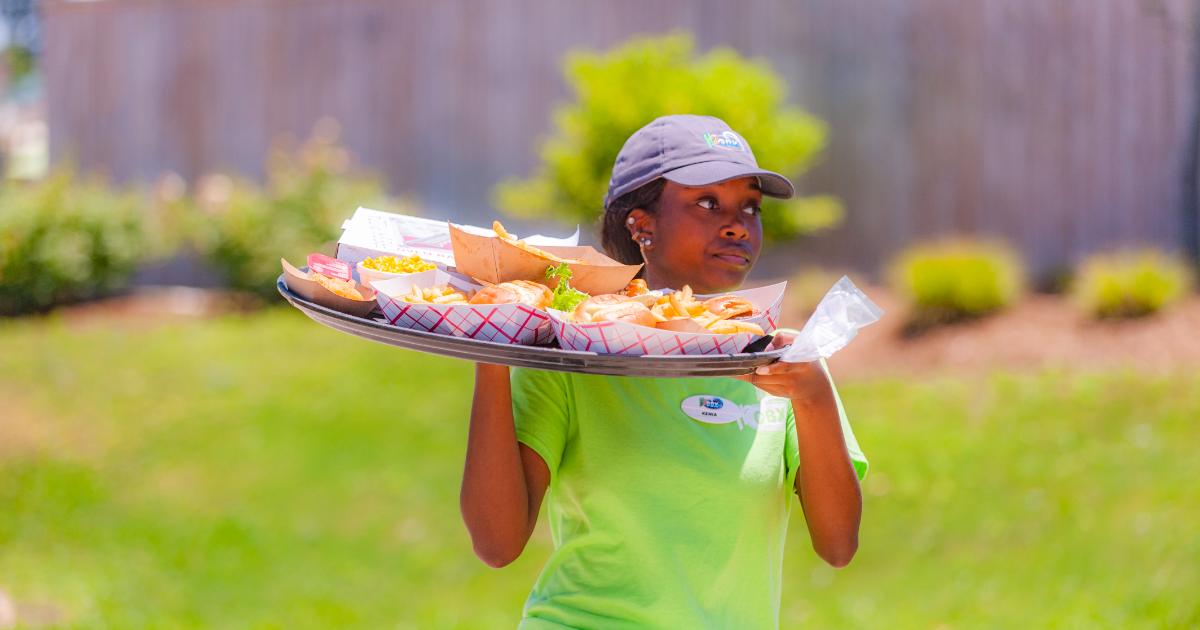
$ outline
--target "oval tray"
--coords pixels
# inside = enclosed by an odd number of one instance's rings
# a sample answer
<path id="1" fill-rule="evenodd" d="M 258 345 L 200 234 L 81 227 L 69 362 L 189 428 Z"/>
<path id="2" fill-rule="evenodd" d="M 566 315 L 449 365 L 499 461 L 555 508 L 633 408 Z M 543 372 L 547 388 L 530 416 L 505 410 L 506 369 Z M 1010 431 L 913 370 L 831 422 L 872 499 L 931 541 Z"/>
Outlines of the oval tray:
<path id="1" fill-rule="evenodd" d="M 349 334 L 398 347 L 485 363 L 550 370 L 605 375 L 656 377 L 702 377 L 743 375 L 752 372 L 756 367 L 777 361 L 784 352 L 783 348 L 760 352 L 715 355 L 655 356 L 604 355 L 590 352 L 571 351 L 553 347 L 512 345 L 396 327 L 381 319 L 363 318 L 339 312 L 305 300 L 288 289 L 281 276 L 277 281 L 277 289 L 293 306 L 318 323 Z"/>

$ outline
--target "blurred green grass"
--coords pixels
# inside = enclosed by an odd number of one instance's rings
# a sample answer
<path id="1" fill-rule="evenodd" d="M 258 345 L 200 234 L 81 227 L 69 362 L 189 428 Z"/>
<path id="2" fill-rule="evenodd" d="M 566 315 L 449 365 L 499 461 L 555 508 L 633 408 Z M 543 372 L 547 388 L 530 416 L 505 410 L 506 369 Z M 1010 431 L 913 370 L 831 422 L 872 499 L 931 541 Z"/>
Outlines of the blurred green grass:
<path id="1" fill-rule="evenodd" d="M 186 627 L 512 627 L 550 545 L 544 523 L 521 560 L 497 572 L 475 559 L 456 509 L 472 376 L 468 364 L 365 342 L 319 327 L 292 311 L 277 309 L 258 314 L 154 327 L 85 328 L 58 317 L 0 323 L 0 587 L 21 603 L 54 608 L 64 626 L 95 628 Z M 842 395 L 871 464 L 859 556 L 840 572 L 822 565 L 809 548 L 800 509 L 795 510 L 785 570 L 783 627 L 1193 627 L 1200 625 L 1199 444 L 1200 373 L 1163 376 L 1079 371 L 843 383 Z"/>

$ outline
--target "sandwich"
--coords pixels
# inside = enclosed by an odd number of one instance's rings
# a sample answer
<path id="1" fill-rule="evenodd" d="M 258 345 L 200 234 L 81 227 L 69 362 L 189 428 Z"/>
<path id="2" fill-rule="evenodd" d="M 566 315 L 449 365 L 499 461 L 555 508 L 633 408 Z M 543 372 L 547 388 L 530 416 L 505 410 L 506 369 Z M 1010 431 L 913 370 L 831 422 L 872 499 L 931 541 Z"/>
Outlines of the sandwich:
<path id="1" fill-rule="evenodd" d="M 469 300 L 469 304 L 503 304 L 518 303 L 541 309 L 548 308 L 553 298 L 553 292 L 545 285 L 535 282 L 523 280 L 516 280 L 487 286 L 479 291 Z"/>

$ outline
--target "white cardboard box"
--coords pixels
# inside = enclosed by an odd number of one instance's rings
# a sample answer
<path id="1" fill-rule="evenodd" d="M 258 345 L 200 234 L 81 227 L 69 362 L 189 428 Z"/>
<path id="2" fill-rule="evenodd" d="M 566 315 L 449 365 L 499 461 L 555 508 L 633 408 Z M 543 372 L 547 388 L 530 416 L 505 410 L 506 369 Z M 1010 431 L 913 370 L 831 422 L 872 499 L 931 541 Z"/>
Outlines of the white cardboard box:
<path id="1" fill-rule="evenodd" d="M 417 255 L 426 260 L 450 266 L 455 265 L 448 221 L 385 212 L 359 207 L 342 225 L 343 233 L 338 242 L 336 257 L 353 264 L 366 258 L 384 255 L 397 255 L 402 256 Z M 579 231 L 577 227 L 575 233 L 565 238 L 555 238 L 538 235 L 527 237 L 526 241 L 533 245 L 578 245 Z M 462 226 L 470 231 L 470 226 Z M 485 233 L 492 234 L 489 228 Z"/>

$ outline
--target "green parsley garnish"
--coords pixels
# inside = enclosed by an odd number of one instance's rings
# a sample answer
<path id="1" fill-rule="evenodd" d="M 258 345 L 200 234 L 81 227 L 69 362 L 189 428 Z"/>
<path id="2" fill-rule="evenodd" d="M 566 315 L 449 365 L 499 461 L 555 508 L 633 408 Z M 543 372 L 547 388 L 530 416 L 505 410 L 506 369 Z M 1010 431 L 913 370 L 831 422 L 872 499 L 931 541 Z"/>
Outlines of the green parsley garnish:
<path id="1" fill-rule="evenodd" d="M 547 268 L 545 275 L 547 279 L 558 278 L 558 283 L 553 292 L 553 298 L 550 306 L 556 310 L 569 312 L 574 310 L 578 304 L 587 299 L 589 295 L 570 286 L 569 280 L 572 274 L 567 262 Z"/>

